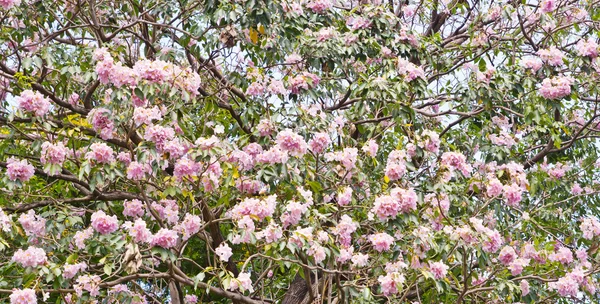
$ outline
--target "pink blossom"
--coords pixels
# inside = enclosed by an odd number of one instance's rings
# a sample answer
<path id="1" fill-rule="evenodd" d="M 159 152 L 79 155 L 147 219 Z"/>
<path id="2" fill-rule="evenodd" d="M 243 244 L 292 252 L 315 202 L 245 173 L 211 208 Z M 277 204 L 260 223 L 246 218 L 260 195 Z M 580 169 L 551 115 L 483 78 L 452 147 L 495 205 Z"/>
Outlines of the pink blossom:
<path id="1" fill-rule="evenodd" d="M 417 194 L 412 188 L 406 189 L 399 188 L 395 187 L 390 191 L 390 195 L 398 201 L 399 205 L 399 211 L 406 213 L 416 210 L 417 200 Z"/>
<path id="2" fill-rule="evenodd" d="M 109 216 L 100 210 L 92 214 L 91 219 L 91 226 L 99 233 L 104 235 L 115 232 L 119 226 L 117 217 L 115 215 Z"/>
<path id="3" fill-rule="evenodd" d="M 527 69 L 531 69 L 534 73 L 538 71 L 543 65 L 543 64 L 542 60 L 538 57 L 535 57 L 531 58 L 526 58 L 522 59 L 521 63 L 521 67 L 522 66 Z"/>
<path id="4" fill-rule="evenodd" d="M 99 164 L 108 164 L 112 163 L 115 159 L 114 153 L 113 149 L 104 143 L 94 143 L 89 147 L 90 151 L 85 154 L 85 157 L 90 160 L 92 160 Z"/>
<path id="5" fill-rule="evenodd" d="M 340 252 L 337 258 L 336 259 L 337 262 L 343 264 L 352 259 L 353 255 L 353 251 L 354 251 L 353 247 L 347 247 L 349 248 L 344 248 L 340 249 Z"/>
<path id="6" fill-rule="evenodd" d="M 82 275 L 78 277 L 77 282 L 73 287 L 76 293 L 80 298 L 83 294 L 84 290 L 89 292 L 90 296 L 94 297 L 99 295 L 99 286 L 101 282 L 101 278 L 97 275 Z"/>
<path id="7" fill-rule="evenodd" d="M 574 82 L 574 79 L 570 77 L 558 76 L 550 78 L 546 78 L 542 81 L 542 85 L 539 90 L 541 96 L 547 99 L 561 99 L 571 94 L 571 86 Z"/>
<path id="8" fill-rule="evenodd" d="M 143 124 L 150 125 L 155 121 L 159 121 L 162 120 L 162 114 L 160 110 L 156 105 L 152 108 L 136 107 L 133 114 L 133 119 L 136 125 L 139 126 Z"/>
<path id="9" fill-rule="evenodd" d="M 348 187 L 344 187 L 341 191 L 338 191 L 338 194 L 337 201 L 340 206 L 344 206 L 349 204 L 351 202 L 352 196 L 353 191 L 352 188 L 347 186 Z"/>
<path id="10" fill-rule="evenodd" d="M 514 276 L 518 275 L 522 273 L 524 267 L 528 266 L 530 261 L 529 259 L 519 258 L 517 258 L 511 262 L 508 268 L 511 272 L 512 275 Z"/>
<path id="11" fill-rule="evenodd" d="M 560 246 L 557 251 L 549 255 L 548 258 L 551 261 L 555 262 L 559 262 L 565 265 L 570 263 L 574 260 L 572 252 L 569 248 Z"/>
<path id="12" fill-rule="evenodd" d="M 438 262 L 429 262 L 429 267 L 435 278 L 439 280 L 445 278 L 447 274 L 447 270 L 449 269 L 449 266 L 440 261 Z"/>
<path id="13" fill-rule="evenodd" d="M 185 178 L 190 178 L 197 175 L 200 168 L 200 165 L 194 161 L 186 157 L 179 159 L 176 163 L 174 167 L 174 171 L 173 176 L 179 180 L 183 180 Z"/>
<path id="14" fill-rule="evenodd" d="M 384 221 L 390 218 L 395 218 L 400 210 L 400 205 L 398 200 L 390 195 L 384 195 L 376 198 L 374 203 L 374 207 L 370 210 L 377 215 L 380 220 Z"/>
<path id="15" fill-rule="evenodd" d="M 313 139 L 311 139 L 308 143 L 310 149 L 313 153 L 318 154 L 324 152 L 331 142 L 329 135 L 326 133 L 318 132 L 320 133 L 315 133 Z"/>
<path id="16" fill-rule="evenodd" d="M 215 249 L 215 253 L 219 256 L 220 260 L 225 262 L 229 260 L 229 258 L 233 255 L 232 250 L 228 245 L 227 243 L 223 242 Z"/>
<path id="17" fill-rule="evenodd" d="M 88 229 L 82 230 L 76 232 L 73 238 L 75 244 L 78 249 L 82 250 L 86 248 L 84 241 L 90 238 L 93 234 L 93 230 L 90 226 Z"/>
<path id="18" fill-rule="evenodd" d="M 354 222 L 350 216 L 344 214 L 340 219 L 339 223 L 333 229 L 333 234 L 339 237 L 339 241 L 341 245 L 346 246 L 350 246 L 351 242 L 351 234 L 355 232 L 358 228 L 358 223 Z"/>
<path id="19" fill-rule="evenodd" d="M 540 49 L 537 53 L 537 54 L 542 60 L 544 62 L 551 66 L 559 66 L 563 64 L 563 59 L 564 55 L 562 51 L 558 50 L 556 47 L 552 46 L 548 49 Z"/>
<path id="20" fill-rule="evenodd" d="M 13 256 L 12 261 L 17 263 L 24 267 L 34 267 L 41 266 L 47 263 L 47 257 L 45 251 L 41 248 L 30 246 L 27 250 L 23 251 L 22 249 L 18 249 Z"/>
<path id="21" fill-rule="evenodd" d="M 348 17 L 346 21 L 346 25 L 352 30 L 365 29 L 369 28 L 373 25 L 372 24 L 371 20 L 368 19 L 363 17 L 357 16 L 359 17 Z"/>
<path id="22" fill-rule="evenodd" d="M 503 192 L 503 186 L 501 182 L 496 178 L 491 178 L 493 179 L 490 179 L 488 184 L 486 188 L 486 192 L 489 197 L 495 197 L 499 195 Z"/>
<path id="23" fill-rule="evenodd" d="M 321 14 L 325 13 L 327 11 L 332 8 L 333 4 L 334 3 L 330 0 L 310 0 L 306 5 L 306 7 L 312 10 L 313 12 Z"/>
<path id="24" fill-rule="evenodd" d="M 283 232 L 280 226 L 276 224 L 272 221 L 266 228 L 256 234 L 256 237 L 260 239 L 264 239 L 265 243 L 269 244 L 274 242 L 281 238 L 283 236 Z"/>
<path id="25" fill-rule="evenodd" d="M 33 166 L 29 164 L 28 160 L 22 159 L 24 160 L 19 160 L 14 157 L 10 157 L 7 161 L 7 169 L 6 174 L 9 180 L 14 181 L 18 180 L 22 182 L 26 182 L 34 175 L 35 171 Z"/>
<path id="26" fill-rule="evenodd" d="M 351 170 L 356 167 L 356 163 L 358 156 L 358 149 L 354 148 L 345 148 L 341 151 L 331 152 L 325 154 L 325 160 L 329 162 L 336 161 L 340 162 L 346 170 Z"/>
<path id="27" fill-rule="evenodd" d="M 20 95 L 15 98 L 15 100 L 18 104 L 18 108 L 24 111 L 33 113 L 36 116 L 40 117 L 45 115 L 49 112 L 51 104 L 48 98 L 44 97 L 41 93 L 30 90 L 24 90 Z"/>
<path id="28" fill-rule="evenodd" d="M 26 235 L 30 236 L 39 237 L 46 235 L 46 219 L 45 219 L 39 215 L 36 215 L 34 210 L 30 210 L 26 213 L 22 213 L 17 221 L 21 224 Z"/>
<path id="29" fill-rule="evenodd" d="M 152 236 L 151 231 L 147 227 L 146 222 L 140 218 L 137 218 L 134 223 L 129 222 L 123 223 L 123 227 L 128 230 L 128 234 L 132 237 L 135 242 L 139 244 L 144 243 L 149 243 Z"/>
<path id="30" fill-rule="evenodd" d="M 238 275 L 237 279 L 233 279 L 230 284 L 229 289 L 233 291 L 240 289 L 240 291 L 244 292 L 245 291 L 249 291 L 250 293 L 254 292 L 254 290 L 250 276 L 250 273 L 244 272 Z"/>
<path id="31" fill-rule="evenodd" d="M 264 94 L 265 92 L 265 88 L 261 83 L 257 82 L 254 82 L 250 84 L 246 91 L 246 94 L 250 96 L 260 96 Z"/>
<path id="32" fill-rule="evenodd" d="M 507 266 L 511 263 L 517 258 L 517 254 L 512 246 L 506 246 L 504 247 L 503 247 L 499 254 L 498 258 L 500 262 L 506 266 Z"/>
<path id="33" fill-rule="evenodd" d="M 161 228 L 156 234 L 151 237 L 151 242 L 150 242 L 152 246 L 157 246 L 168 249 L 176 246 L 178 240 L 178 236 L 176 232 L 165 228 Z"/>
<path id="34" fill-rule="evenodd" d="M 374 234 L 369 236 L 369 239 L 374 247 L 375 251 L 381 252 L 390 250 L 391 245 L 394 243 L 394 238 L 388 234 L 384 232 L 385 233 L 380 233 Z"/>
<path id="35" fill-rule="evenodd" d="M 269 84 L 267 88 L 267 92 L 268 92 L 275 95 L 284 95 L 288 92 L 287 91 L 284 85 L 283 81 L 279 80 L 272 79 Z"/>
<path id="36" fill-rule="evenodd" d="M 384 295 L 387 296 L 393 295 L 398 293 L 402 286 L 405 280 L 404 276 L 397 272 L 387 273 L 385 276 L 379 276 L 378 281 L 381 286 L 381 290 Z"/>
<path id="37" fill-rule="evenodd" d="M 445 152 L 441 157 L 441 161 L 442 165 L 444 165 L 456 170 L 460 171 L 464 176 L 469 176 L 472 168 L 466 161 L 466 157 L 462 153 L 456 152 Z"/>
<path id="38" fill-rule="evenodd" d="M 184 303 L 187 304 L 196 304 L 198 301 L 198 299 L 196 295 L 186 295 L 184 299 Z"/>
<path id="39" fill-rule="evenodd" d="M 540 3 L 540 7 L 542 12 L 544 13 L 548 13 L 554 11 L 556 8 L 556 0 L 542 0 Z"/>
<path id="40" fill-rule="evenodd" d="M 245 215 L 252 216 L 259 219 L 259 220 L 263 220 L 268 217 L 271 217 L 275 211 L 277 203 L 277 198 L 274 194 L 263 199 L 247 198 L 243 200 L 238 204 L 233 207 L 228 213 L 229 216 L 235 220 L 240 219 Z"/>
<path id="41" fill-rule="evenodd" d="M 290 201 L 286 207 L 286 211 L 281 215 L 280 219 L 284 228 L 293 225 L 297 224 L 301 219 L 302 214 L 304 214 L 308 209 L 307 204 L 302 204 L 298 202 Z"/>
<path id="42" fill-rule="evenodd" d="M 134 161 L 129 164 L 129 165 L 127 169 L 127 178 L 133 180 L 142 180 L 146 178 L 146 174 L 148 174 L 152 173 L 152 169 L 149 164 L 141 163 Z"/>
<path id="43" fill-rule="evenodd" d="M 45 165 L 49 164 L 61 166 L 66 159 L 68 151 L 62 142 L 58 142 L 57 144 L 53 144 L 49 142 L 44 142 L 41 147 L 42 149 L 41 153 L 40 162 Z M 47 174 L 46 170 L 44 170 Z"/>
<path id="44" fill-rule="evenodd" d="M 10 304 L 37 304 L 37 300 L 35 290 L 27 288 L 22 290 L 18 289 L 13 289 L 13 290 L 10 296 Z M 10 8 L 10 2 L 7 8 L 5 4 L 4 0 L 0 0 L 0 4 L 6 9 Z M 21 2 L 19 0 L 14 3 Z"/>
<path id="45" fill-rule="evenodd" d="M 307 254 L 313 257 L 316 264 L 318 264 L 322 262 L 326 258 L 326 254 L 324 248 L 319 244 L 315 242 L 313 242 L 307 251 Z"/>
<path id="46" fill-rule="evenodd" d="M 135 218 L 138 218 L 143 216 L 145 212 L 145 208 L 143 202 L 137 199 L 132 199 L 134 200 L 125 200 L 123 206 L 124 206 L 123 215 Z"/>
<path id="47" fill-rule="evenodd" d="M 151 142 L 155 143 L 158 149 L 160 150 L 166 142 L 173 139 L 175 135 L 174 129 L 170 127 L 165 127 L 158 125 L 147 126 L 144 136 L 144 139 Z"/>
<path id="48" fill-rule="evenodd" d="M 579 283 L 571 276 L 568 274 L 563 277 L 561 277 L 558 281 L 554 282 L 550 282 L 548 285 L 550 289 L 554 289 L 563 297 L 569 296 L 573 297 L 577 296 L 579 289 Z"/>
<path id="49" fill-rule="evenodd" d="M 0 206 L 0 230 L 5 231 L 3 232 L 9 233 L 11 230 L 12 223 L 11 216 L 7 215 L 2 209 Z"/>
<path id="50" fill-rule="evenodd" d="M 179 231 L 182 236 L 182 239 L 185 241 L 194 235 L 199 232 L 202 226 L 202 221 L 199 216 L 187 213 L 184 218 L 182 222 L 175 227 L 176 230 Z"/>
<path id="51" fill-rule="evenodd" d="M 377 153 L 379 146 L 376 142 L 375 140 L 368 140 L 364 145 L 362 148 L 362 149 L 365 153 L 367 155 L 371 157 L 375 157 Z"/>
<path id="52" fill-rule="evenodd" d="M 67 280 L 72 278 L 80 271 L 84 271 L 87 269 L 87 265 L 84 261 L 80 263 L 74 264 L 68 264 L 64 265 L 63 276 Z"/>
<path id="53" fill-rule="evenodd" d="M 576 47 L 577 53 L 581 56 L 585 56 L 593 58 L 596 58 L 598 55 L 598 45 L 591 37 L 586 40 L 581 39 L 576 45 Z"/>
<path id="54" fill-rule="evenodd" d="M 367 266 L 368 264 L 369 255 L 367 254 L 357 253 L 353 255 L 351 259 L 352 263 L 352 265 L 354 268 L 363 267 Z"/>
<path id="55" fill-rule="evenodd" d="M 307 152 L 307 144 L 302 136 L 296 133 L 289 129 L 280 132 L 277 136 L 277 143 L 280 148 L 284 151 L 290 152 L 290 155 L 299 157 L 303 155 Z"/>
<path id="56" fill-rule="evenodd" d="M 100 138 L 107 140 L 113 138 L 114 127 L 114 123 L 111 118 L 112 114 L 108 109 L 102 108 L 95 108 L 89 112 L 87 118 L 88 121 L 92 126 L 95 131 L 99 133 Z"/>
<path id="57" fill-rule="evenodd" d="M 528 295 L 530 291 L 530 286 L 527 280 L 521 280 L 520 283 L 520 288 L 522 293 L 521 296 L 524 297 Z"/>
<path id="58" fill-rule="evenodd" d="M 160 60 L 154 60 L 152 61 L 145 59 L 136 62 L 132 70 L 143 79 L 153 83 L 161 83 L 169 80 L 173 68 L 171 63 Z"/>
<path id="59" fill-rule="evenodd" d="M 508 206 L 517 207 L 522 198 L 521 196 L 522 194 L 522 189 L 515 183 L 514 183 L 510 185 L 504 185 L 503 189 L 504 193 L 504 198 L 506 199 L 506 203 Z"/>
<path id="60" fill-rule="evenodd" d="M 571 189 L 572 196 L 573 195 L 581 195 L 579 194 L 583 193 L 583 187 L 582 189 L 579 183 L 574 183 Z"/>
<path id="61" fill-rule="evenodd" d="M 397 68 L 399 74 L 405 77 L 406 77 L 407 81 L 409 82 L 419 77 L 423 79 L 425 79 L 425 75 L 423 69 L 419 67 L 405 59 L 398 57 Z"/>
<path id="62" fill-rule="evenodd" d="M 587 218 L 584 218 L 580 226 L 584 238 L 590 240 L 595 236 L 596 236 L 600 235 L 600 222 L 595 218 L 589 217 L 585 217 Z"/>

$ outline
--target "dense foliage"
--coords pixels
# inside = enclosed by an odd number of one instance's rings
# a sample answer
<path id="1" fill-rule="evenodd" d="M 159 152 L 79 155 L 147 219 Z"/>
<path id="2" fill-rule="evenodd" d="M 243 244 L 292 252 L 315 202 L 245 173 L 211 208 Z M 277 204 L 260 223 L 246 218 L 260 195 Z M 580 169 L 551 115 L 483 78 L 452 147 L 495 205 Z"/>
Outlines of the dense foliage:
<path id="1" fill-rule="evenodd" d="M 124 0 L 0 0 L 0 301 L 14 303 L 309 303 L 514 303 L 595 302 L 600 270 L 599 171 L 597 138 L 600 134 L 599 92 L 600 66 L 599 52 L 600 1 L 378 0 Z"/>

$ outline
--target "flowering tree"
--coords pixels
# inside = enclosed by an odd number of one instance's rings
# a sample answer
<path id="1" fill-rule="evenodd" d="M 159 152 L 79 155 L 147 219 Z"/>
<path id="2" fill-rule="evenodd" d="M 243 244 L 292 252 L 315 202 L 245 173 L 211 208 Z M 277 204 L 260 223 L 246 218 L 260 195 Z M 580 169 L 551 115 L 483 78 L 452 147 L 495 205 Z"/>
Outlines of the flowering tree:
<path id="1" fill-rule="evenodd" d="M 360 1 L 304 0 L 197 1 L 152 0 L 148 1 L 0 0 L 0 172 L 0 301 L 14 303 L 205 303 L 417 303 L 595 302 L 599 263 L 599 167 L 596 139 L 600 134 L 598 35 L 600 0 L 489 1 L 485 0 Z"/>

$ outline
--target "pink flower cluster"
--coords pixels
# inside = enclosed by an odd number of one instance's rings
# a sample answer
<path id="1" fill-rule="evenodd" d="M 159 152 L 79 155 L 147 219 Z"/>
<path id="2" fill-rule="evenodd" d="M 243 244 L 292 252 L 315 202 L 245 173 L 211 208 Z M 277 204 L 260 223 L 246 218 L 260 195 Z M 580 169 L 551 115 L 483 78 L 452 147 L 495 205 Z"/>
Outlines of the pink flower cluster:
<path id="1" fill-rule="evenodd" d="M 290 155 L 300 157 L 306 153 L 308 148 L 307 144 L 302 136 L 296 133 L 289 129 L 280 132 L 277 136 L 276 140 L 278 145 L 280 149 L 289 153 Z"/>
<path id="2" fill-rule="evenodd" d="M 34 175 L 35 171 L 33 166 L 29 164 L 27 160 L 23 159 L 24 160 L 19 160 L 11 156 L 7 161 L 7 169 L 6 174 L 9 180 L 13 181 L 17 181 L 26 182 Z"/>
<path id="3" fill-rule="evenodd" d="M 24 111 L 33 113 L 36 116 L 42 117 L 48 113 L 50 109 L 51 104 L 49 100 L 40 93 L 29 90 L 24 90 L 20 95 L 15 98 L 19 109 Z"/>
<path id="4" fill-rule="evenodd" d="M 405 280 L 404 276 L 398 272 L 389 272 L 384 276 L 379 276 L 378 279 L 379 285 L 380 283 L 382 293 L 386 296 L 397 294 L 401 289 L 403 284 Z"/>
<path id="5" fill-rule="evenodd" d="M 548 285 L 549 288 L 555 290 L 563 297 L 571 296 L 572 297 L 576 297 L 579 290 L 579 286 L 585 284 L 585 273 L 580 269 L 575 269 L 559 279 L 555 282 L 550 282 Z"/>
<path id="6" fill-rule="evenodd" d="M 250 275 L 250 273 L 244 272 L 238 275 L 237 279 L 232 279 L 229 288 L 230 290 L 234 291 L 239 289 L 241 292 L 248 291 L 251 293 L 254 292 Z"/>
<path id="7" fill-rule="evenodd" d="M 419 77 L 423 79 L 425 79 L 425 74 L 422 68 L 417 66 L 414 64 L 405 59 L 398 57 L 397 68 L 399 74 L 405 77 L 406 77 L 407 81 L 409 82 Z"/>
<path id="8" fill-rule="evenodd" d="M 319 76 L 308 72 L 303 72 L 303 73 L 292 78 L 288 80 L 289 90 L 294 94 L 298 94 L 302 90 L 308 90 L 315 87 L 319 84 L 320 80 Z"/>
<path id="9" fill-rule="evenodd" d="M 30 210 L 26 213 L 21 214 L 18 220 L 27 236 L 41 237 L 46 234 L 46 219 L 38 215 L 36 215 L 34 210 Z"/>
<path id="10" fill-rule="evenodd" d="M 86 159 L 92 160 L 99 164 L 108 164 L 112 163 L 115 159 L 114 152 L 112 148 L 104 143 L 94 143 L 89 147 L 90 151 L 85 154 Z"/>
<path id="11" fill-rule="evenodd" d="M 30 246 L 28 249 L 24 251 L 20 249 L 15 252 L 13 256 L 12 261 L 17 263 L 24 267 L 34 267 L 41 266 L 47 263 L 47 257 L 45 251 L 41 248 Z"/>
<path id="12" fill-rule="evenodd" d="M 576 45 L 576 48 L 578 55 L 583 56 L 594 58 L 598 57 L 598 45 L 591 37 L 586 40 L 581 39 Z"/>
<path id="13" fill-rule="evenodd" d="M 123 206 L 124 206 L 123 215 L 135 218 L 138 218 L 143 216 L 145 212 L 145 208 L 143 202 L 137 199 L 132 199 L 134 200 L 125 200 Z"/>
<path id="14" fill-rule="evenodd" d="M 379 233 L 375 234 L 369 236 L 369 240 L 372 244 L 375 250 L 379 252 L 387 251 L 390 250 L 391 245 L 395 242 L 394 238 L 388 234 L 384 232 L 383 233 Z"/>
<path id="15" fill-rule="evenodd" d="M 64 265 L 63 276 L 66 280 L 73 278 L 80 271 L 84 271 L 87 269 L 87 265 L 84 261 L 80 263 L 74 264 L 68 264 Z"/>
<path id="16" fill-rule="evenodd" d="M 179 238 L 176 231 L 164 228 L 161 228 L 156 234 L 151 237 L 151 241 L 150 242 L 152 246 L 158 246 L 167 249 L 175 247 L 177 244 L 178 238 Z"/>
<path id="17" fill-rule="evenodd" d="M 152 172 L 152 168 L 149 164 L 145 163 L 140 163 L 136 161 L 132 161 L 128 166 L 127 171 L 127 178 L 133 180 L 141 180 L 145 179 L 147 174 L 151 174 Z"/>
<path id="18" fill-rule="evenodd" d="M 445 278 L 447 274 L 447 270 L 449 269 L 449 266 L 440 261 L 436 262 L 429 262 L 429 266 L 430 270 L 436 279 L 440 280 Z"/>
<path id="19" fill-rule="evenodd" d="M 394 188 L 390 191 L 390 195 L 385 195 L 375 198 L 374 207 L 370 210 L 377 215 L 380 220 L 384 221 L 391 218 L 395 218 L 400 212 L 407 213 L 416 209 L 417 201 L 417 195 L 413 189 Z"/>
<path id="20" fill-rule="evenodd" d="M 563 64 L 563 60 L 564 56 L 563 52 L 559 50 L 556 47 L 552 46 L 548 49 L 542 49 L 538 50 L 537 54 L 542 60 L 544 62 L 551 66 L 559 66 Z"/>
<path id="21" fill-rule="evenodd" d="M 315 133 L 313 137 L 308 143 L 309 148 L 313 153 L 318 154 L 319 154 L 325 151 L 332 141 L 327 133 L 319 132 L 320 133 Z"/>
<path id="22" fill-rule="evenodd" d="M 353 191 L 351 187 L 347 186 L 343 188 L 342 187 L 341 191 L 338 191 L 337 199 L 337 203 L 341 206 L 343 206 L 347 205 L 351 202 L 352 198 L 352 195 Z"/>
<path id="23" fill-rule="evenodd" d="M 440 143 L 439 135 L 433 131 L 429 130 L 425 130 L 422 134 L 419 141 L 418 146 L 427 151 L 435 154 L 439 151 Z"/>
<path id="24" fill-rule="evenodd" d="M 277 203 L 277 198 L 274 194 L 263 199 L 247 198 L 242 201 L 231 209 L 228 214 L 233 220 L 238 220 L 245 216 L 250 216 L 259 220 L 263 220 L 268 217 L 271 217 L 275 211 Z"/>
<path id="25" fill-rule="evenodd" d="M 534 57 L 532 58 L 526 58 L 522 59 L 521 63 L 521 67 L 522 66 L 527 69 L 531 69 L 534 73 L 538 71 L 538 70 L 542 68 L 543 64 L 542 60 L 538 57 Z"/>
<path id="26" fill-rule="evenodd" d="M 541 96 L 547 99 L 560 99 L 565 97 L 571 94 L 571 86 L 574 82 L 574 78 L 563 76 L 556 76 L 551 78 L 545 78 L 542 82 L 539 92 Z"/>
<path id="27" fill-rule="evenodd" d="M 62 142 L 58 142 L 57 144 L 53 144 L 49 142 L 44 142 L 41 147 L 42 147 L 40 160 L 42 164 L 62 165 L 65 160 L 68 153 L 67 149 Z"/>
<path id="28" fill-rule="evenodd" d="M 151 231 L 147 227 L 146 223 L 142 218 L 137 218 L 134 223 L 128 222 L 130 221 L 124 223 L 122 227 L 128 230 L 128 234 L 132 237 L 135 242 L 139 244 L 144 243 L 149 243 L 152 236 Z"/>
<path id="29" fill-rule="evenodd" d="M 324 155 L 326 161 L 330 162 L 335 161 L 339 162 L 347 170 L 351 170 L 356 167 L 356 163 L 358 156 L 358 148 L 344 148 L 342 151 L 330 152 Z"/>
<path id="30" fill-rule="evenodd" d="M 333 228 L 332 233 L 339 237 L 339 243 L 344 247 L 349 247 L 351 244 L 351 234 L 355 232 L 358 228 L 358 223 L 354 222 L 350 216 L 343 214 L 338 224 Z"/>
<path id="31" fill-rule="evenodd" d="M 389 179 L 391 181 L 398 180 L 402 178 L 406 172 L 406 164 L 405 166 L 406 159 L 406 155 L 405 151 L 399 150 L 394 150 L 388 155 L 387 164 L 385 170 L 385 174 Z"/>
<path id="32" fill-rule="evenodd" d="M 466 162 L 466 157 L 462 153 L 456 152 L 445 152 L 441 157 L 441 164 L 450 168 L 454 170 L 458 170 L 465 176 L 469 176 L 472 169 L 471 165 Z"/>
<path id="33" fill-rule="evenodd" d="M 94 297 L 99 295 L 99 286 L 101 282 L 101 278 L 97 275 L 83 275 L 78 277 L 77 282 L 73 287 L 78 297 L 82 296 L 84 290 L 89 292 L 90 296 Z"/>
<path id="34" fill-rule="evenodd" d="M 100 138 L 107 140 L 113 138 L 114 127 L 114 123 L 111 117 L 111 112 L 107 109 L 98 107 L 93 109 L 88 113 L 87 120 L 92 126 L 95 131 L 99 133 Z"/>
<path id="35" fill-rule="evenodd" d="M 181 90 L 185 91 L 194 96 L 198 94 L 198 90 L 201 81 L 200 76 L 189 68 L 182 68 L 171 63 L 160 60 L 155 60 L 151 61 L 146 59 L 136 62 L 133 68 L 126 67 L 119 62 L 115 62 L 106 49 L 102 48 L 94 52 L 93 58 L 97 61 L 95 70 L 101 83 L 106 84 L 112 83 L 116 87 L 126 86 L 133 87 L 137 86 L 139 82 L 146 81 L 150 83 L 165 84 L 170 84 Z"/>
<path id="36" fill-rule="evenodd" d="M 37 300 L 35 290 L 27 288 L 21 290 L 17 289 L 13 289 L 13 290 L 9 298 L 10 298 L 10 304 L 37 304 Z M 1 0 L 0 3 L 1 5 Z"/>
<path id="37" fill-rule="evenodd" d="M 325 13 L 333 7 L 333 2 L 330 0 L 310 0 L 306 5 L 306 7 L 312 10 L 313 12 L 321 14 Z"/>
<path id="38" fill-rule="evenodd" d="M 155 121 L 158 121 L 162 120 L 162 114 L 160 110 L 156 105 L 152 108 L 138 107 L 134 108 L 133 119 L 136 125 L 139 126 L 143 124 L 150 125 Z"/>
<path id="39" fill-rule="evenodd" d="M 308 211 L 309 204 L 307 203 L 303 204 L 295 201 L 290 201 L 286 206 L 286 211 L 283 212 L 280 219 L 284 228 L 286 228 L 289 226 L 297 224 L 301 219 L 302 215 Z"/>
<path id="40" fill-rule="evenodd" d="M 232 250 L 228 245 L 228 244 L 224 242 L 220 244 L 215 250 L 216 255 L 219 256 L 220 260 L 225 262 L 228 261 L 232 254 Z"/>
<path id="41" fill-rule="evenodd" d="M 146 140 L 155 143 L 158 150 L 161 151 L 164 147 L 164 146 L 168 141 L 173 139 L 175 135 L 174 129 L 170 127 L 165 127 L 158 125 L 152 125 L 147 127 L 145 131 L 144 138 Z"/>
<path id="42" fill-rule="evenodd" d="M 187 213 L 184 218 L 182 222 L 175 226 L 174 229 L 182 235 L 182 239 L 185 241 L 194 235 L 199 232 L 202 226 L 202 221 L 199 216 Z"/>
<path id="43" fill-rule="evenodd" d="M 90 228 L 76 232 L 73 238 L 75 244 L 78 249 L 82 250 L 86 247 L 84 242 L 92 236 L 94 231 L 92 227 L 88 227 Z"/>
<path id="44" fill-rule="evenodd" d="M 365 154 L 371 157 L 375 157 L 378 151 L 379 147 L 375 140 L 368 140 L 364 145 L 362 148 L 363 152 L 365 152 Z"/>
<path id="45" fill-rule="evenodd" d="M 586 239 L 590 240 L 596 236 L 600 236 L 600 222 L 594 217 L 585 217 L 580 225 L 580 229 L 582 230 L 583 236 Z"/>
<path id="46" fill-rule="evenodd" d="M 117 217 L 114 215 L 109 217 L 104 211 L 100 210 L 92 214 L 91 219 L 91 225 L 94 230 L 103 235 L 115 232 L 119 226 Z"/>

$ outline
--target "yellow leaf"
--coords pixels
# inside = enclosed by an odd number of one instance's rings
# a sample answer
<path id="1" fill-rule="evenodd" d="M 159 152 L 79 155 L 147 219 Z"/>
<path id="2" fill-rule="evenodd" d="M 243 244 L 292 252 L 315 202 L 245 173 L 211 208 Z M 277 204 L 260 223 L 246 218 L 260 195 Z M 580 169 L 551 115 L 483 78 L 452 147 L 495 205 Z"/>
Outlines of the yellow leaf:
<path id="1" fill-rule="evenodd" d="M 387 175 L 383 177 L 385 178 L 384 179 L 385 183 L 389 183 L 390 181 L 389 177 Z"/>
<path id="2" fill-rule="evenodd" d="M 258 43 L 258 33 L 255 29 L 251 28 L 249 31 L 250 40 L 255 44 Z"/>
<path id="3" fill-rule="evenodd" d="M 263 34 L 264 35 L 265 33 L 265 29 L 263 25 L 261 23 L 258 28 L 258 31 L 261 33 L 259 34 Z"/>
<path id="4" fill-rule="evenodd" d="M 86 119 L 84 119 L 78 114 L 73 114 L 67 116 L 68 121 L 72 124 L 79 127 L 91 128 L 92 126 L 88 123 Z"/>

